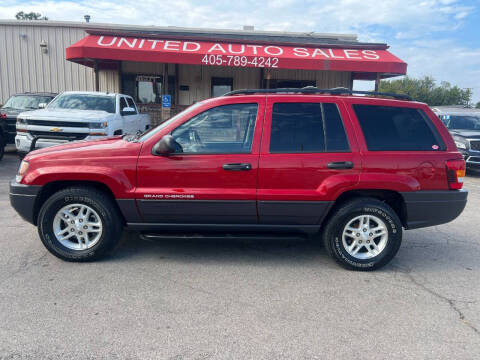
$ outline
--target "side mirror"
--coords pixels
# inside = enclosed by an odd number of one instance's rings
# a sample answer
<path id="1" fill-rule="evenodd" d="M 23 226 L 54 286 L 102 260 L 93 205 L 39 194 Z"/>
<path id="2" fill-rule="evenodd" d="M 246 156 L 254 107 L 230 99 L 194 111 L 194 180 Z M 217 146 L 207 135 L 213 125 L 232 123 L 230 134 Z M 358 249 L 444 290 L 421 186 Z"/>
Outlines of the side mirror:
<path id="1" fill-rule="evenodd" d="M 47 105 L 47 103 L 39 103 L 38 106 L 39 109 L 44 109 Z"/>
<path id="2" fill-rule="evenodd" d="M 181 148 L 180 146 L 171 135 L 166 135 L 162 137 L 162 139 L 153 146 L 152 151 L 153 155 L 160 155 L 167 156 L 170 154 L 177 152 L 178 149 Z"/>
<path id="3" fill-rule="evenodd" d="M 130 107 L 125 107 L 121 110 L 121 114 L 123 115 L 127 115 L 134 114 L 136 112 L 134 108 Z"/>

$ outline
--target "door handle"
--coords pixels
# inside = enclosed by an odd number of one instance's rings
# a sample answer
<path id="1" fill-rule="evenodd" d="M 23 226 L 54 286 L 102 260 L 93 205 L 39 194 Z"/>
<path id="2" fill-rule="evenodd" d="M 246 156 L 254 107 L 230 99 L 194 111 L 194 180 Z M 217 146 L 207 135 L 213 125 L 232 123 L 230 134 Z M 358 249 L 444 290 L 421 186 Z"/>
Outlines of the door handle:
<path id="1" fill-rule="evenodd" d="M 331 162 L 327 164 L 327 168 L 330 169 L 352 169 L 354 166 L 353 162 L 349 161 L 342 161 L 340 162 Z"/>
<path id="2" fill-rule="evenodd" d="M 251 164 L 249 163 L 233 163 L 229 164 L 224 164 L 223 167 L 224 170 L 235 171 L 242 171 L 251 170 L 252 168 Z"/>

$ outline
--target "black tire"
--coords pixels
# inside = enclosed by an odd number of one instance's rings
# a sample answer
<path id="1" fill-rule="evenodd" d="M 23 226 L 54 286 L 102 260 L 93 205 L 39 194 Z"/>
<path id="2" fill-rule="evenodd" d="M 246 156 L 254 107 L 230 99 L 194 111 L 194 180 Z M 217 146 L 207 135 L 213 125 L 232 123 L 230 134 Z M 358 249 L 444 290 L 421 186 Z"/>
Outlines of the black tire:
<path id="1" fill-rule="evenodd" d="M 345 268 L 352 270 L 367 271 L 378 269 L 390 262 L 399 250 L 402 239 L 402 225 L 400 220 L 396 213 L 388 204 L 372 198 L 358 198 L 347 202 L 336 209 L 328 219 L 323 231 L 322 235 L 325 248 L 331 257 L 338 263 Z M 388 235 L 385 247 L 379 254 L 368 259 L 359 259 L 349 254 L 345 248 L 342 239 L 343 231 L 347 224 L 356 217 L 363 215 L 373 215 L 383 221 L 387 229 Z"/>
<path id="2" fill-rule="evenodd" d="M 41 239 L 46 248 L 54 255 L 66 261 L 80 262 L 97 260 L 101 258 L 114 248 L 121 238 L 123 227 L 122 218 L 117 206 L 111 198 L 103 192 L 93 188 L 85 187 L 71 187 L 60 191 L 52 195 L 43 205 L 40 210 L 38 217 L 38 231 Z M 53 224 L 55 216 L 60 209 L 69 204 L 75 204 L 77 203 L 87 205 L 97 212 L 102 222 L 103 230 L 102 234 L 97 243 L 90 248 L 83 250 L 73 250 L 61 244 L 54 235 Z"/>
<path id="3" fill-rule="evenodd" d="M 6 143 L 4 135 L 1 132 L 0 135 L 0 159 L 1 161 L 4 155 Z"/>

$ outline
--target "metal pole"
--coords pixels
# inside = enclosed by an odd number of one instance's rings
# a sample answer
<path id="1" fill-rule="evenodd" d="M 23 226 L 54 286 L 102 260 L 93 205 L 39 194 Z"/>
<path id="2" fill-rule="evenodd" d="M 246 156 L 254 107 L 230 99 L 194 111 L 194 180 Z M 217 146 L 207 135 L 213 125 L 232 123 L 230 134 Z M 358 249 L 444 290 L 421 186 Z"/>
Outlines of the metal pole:
<path id="1" fill-rule="evenodd" d="M 99 92 L 99 70 L 98 61 L 96 58 L 94 61 L 94 65 L 95 83 L 95 91 Z"/>
<path id="2" fill-rule="evenodd" d="M 375 87 L 375 91 L 377 92 L 379 91 L 379 87 L 381 79 L 380 73 L 378 73 L 376 74 Z"/>

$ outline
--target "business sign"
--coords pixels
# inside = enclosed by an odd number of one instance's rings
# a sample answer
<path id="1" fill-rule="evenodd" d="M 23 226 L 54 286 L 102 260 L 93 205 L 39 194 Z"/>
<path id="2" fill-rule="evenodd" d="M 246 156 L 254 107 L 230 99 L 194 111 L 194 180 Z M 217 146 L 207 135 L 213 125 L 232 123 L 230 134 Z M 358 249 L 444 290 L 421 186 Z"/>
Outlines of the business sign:
<path id="1" fill-rule="evenodd" d="M 407 64 L 386 50 L 378 50 L 355 48 L 347 48 L 321 47 L 317 48 L 307 47 L 267 45 L 240 43 L 218 43 L 198 41 L 192 41 L 112 36 L 89 35 L 77 43 L 67 48 L 67 59 L 79 62 L 80 59 L 101 59 L 190 64 L 199 64 L 215 66 L 298 69 L 368 72 L 379 72 L 401 74 L 405 74 Z"/>
<path id="2" fill-rule="evenodd" d="M 171 108 L 171 95 L 162 95 L 162 107 L 165 108 Z"/>

